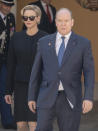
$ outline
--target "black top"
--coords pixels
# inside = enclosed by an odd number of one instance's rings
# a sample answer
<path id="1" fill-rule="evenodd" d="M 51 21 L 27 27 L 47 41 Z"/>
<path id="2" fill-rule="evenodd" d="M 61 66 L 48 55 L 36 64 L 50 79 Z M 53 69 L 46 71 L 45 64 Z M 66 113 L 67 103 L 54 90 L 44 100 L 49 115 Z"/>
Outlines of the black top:
<path id="1" fill-rule="evenodd" d="M 35 58 L 37 47 L 37 41 L 42 37 L 46 35 L 46 33 L 41 31 L 38 31 L 35 35 L 31 36 L 27 35 L 26 32 L 27 31 L 20 31 L 22 32 L 18 32 L 14 34 L 11 40 L 8 56 L 8 72 L 7 83 L 6 94 L 11 94 L 13 92 L 14 82 L 14 81 L 19 82 L 19 81 L 24 82 L 29 82 L 30 75 L 33 63 Z"/>

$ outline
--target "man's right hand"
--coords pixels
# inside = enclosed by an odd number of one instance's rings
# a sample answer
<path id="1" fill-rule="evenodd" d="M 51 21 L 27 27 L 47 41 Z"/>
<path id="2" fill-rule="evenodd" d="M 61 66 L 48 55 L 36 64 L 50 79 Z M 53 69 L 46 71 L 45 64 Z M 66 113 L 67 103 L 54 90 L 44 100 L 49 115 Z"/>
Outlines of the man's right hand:
<path id="1" fill-rule="evenodd" d="M 34 101 L 29 101 L 28 104 L 30 110 L 34 113 L 37 111 L 35 111 L 36 109 L 36 102 Z"/>
<path id="2" fill-rule="evenodd" d="M 12 96 L 10 95 L 5 95 L 5 100 L 7 104 L 12 104 Z"/>

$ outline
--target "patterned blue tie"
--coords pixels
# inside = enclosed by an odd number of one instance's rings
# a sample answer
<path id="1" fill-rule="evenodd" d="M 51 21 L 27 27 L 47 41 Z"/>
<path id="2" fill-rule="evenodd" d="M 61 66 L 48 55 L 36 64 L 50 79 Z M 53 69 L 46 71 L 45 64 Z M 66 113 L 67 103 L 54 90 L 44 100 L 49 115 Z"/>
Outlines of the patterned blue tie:
<path id="1" fill-rule="evenodd" d="M 65 36 L 61 37 L 62 41 L 60 48 L 59 47 L 58 58 L 59 66 L 61 66 L 62 60 L 64 54 L 65 48 L 65 42 L 64 44 L 65 37 L 63 37 Z"/>

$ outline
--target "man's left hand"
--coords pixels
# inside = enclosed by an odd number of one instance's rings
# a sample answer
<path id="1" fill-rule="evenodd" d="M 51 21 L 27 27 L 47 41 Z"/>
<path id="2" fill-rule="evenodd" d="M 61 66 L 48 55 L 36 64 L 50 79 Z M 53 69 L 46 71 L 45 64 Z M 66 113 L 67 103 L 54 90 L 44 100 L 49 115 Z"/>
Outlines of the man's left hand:
<path id="1" fill-rule="evenodd" d="M 82 106 L 82 108 L 83 112 L 82 110 L 83 114 L 87 113 L 92 110 L 93 106 L 93 102 L 89 100 L 84 100 Z"/>

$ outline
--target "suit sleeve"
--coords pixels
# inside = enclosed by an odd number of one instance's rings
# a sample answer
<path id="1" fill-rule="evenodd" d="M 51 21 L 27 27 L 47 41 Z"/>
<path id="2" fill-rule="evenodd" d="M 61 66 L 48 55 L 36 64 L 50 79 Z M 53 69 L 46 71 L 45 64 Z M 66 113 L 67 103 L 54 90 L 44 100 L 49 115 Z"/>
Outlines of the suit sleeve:
<path id="1" fill-rule="evenodd" d="M 13 32 L 16 31 L 16 26 L 15 21 L 15 17 L 13 13 L 11 13 L 9 14 L 10 20 L 10 22 L 13 24 L 9 26 L 13 27 Z"/>
<path id="2" fill-rule="evenodd" d="M 38 46 L 37 53 L 35 59 L 34 65 L 33 65 L 31 74 L 29 84 L 28 97 L 28 101 L 34 100 L 35 102 L 37 99 L 37 98 L 40 86 L 41 80 L 41 76 L 42 72 L 41 74 L 42 70 L 42 60 L 41 53 L 40 44 L 38 41 Z"/>
<path id="3" fill-rule="evenodd" d="M 14 14 L 13 17 L 13 24 L 15 28 L 14 31 L 16 30 L 15 18 Z"/>
<path id="4" fill-rule="evenodd" d="M 5 93 L 7 95 L 12 95 L 14 88 L 14 76 L 15 72 L 16 60 L 14 49 L 14 45 L 15 39 L 14 37 L 16 36 L 13 36 L 10 42 L 10 45 L 8 53 L 7 66 L 7 72 L 8 70 L 7 75 L 7 80 L 6 85 L 7 83 Z"/>
<path id="5" fill-rule="evenodd" d="M 91 100 L 92 102 L 93 98 L 94 87 L 95 79 L 94 66 L 94 62 L 92 54 L 91 46 L 90 41 L 89 41 L 86 48 L 85 49 L 83 59 L 83 67 L 84 81 L 84 88 L 85 86 L 84 93 L 84 99 L 87 100 Z"/>

